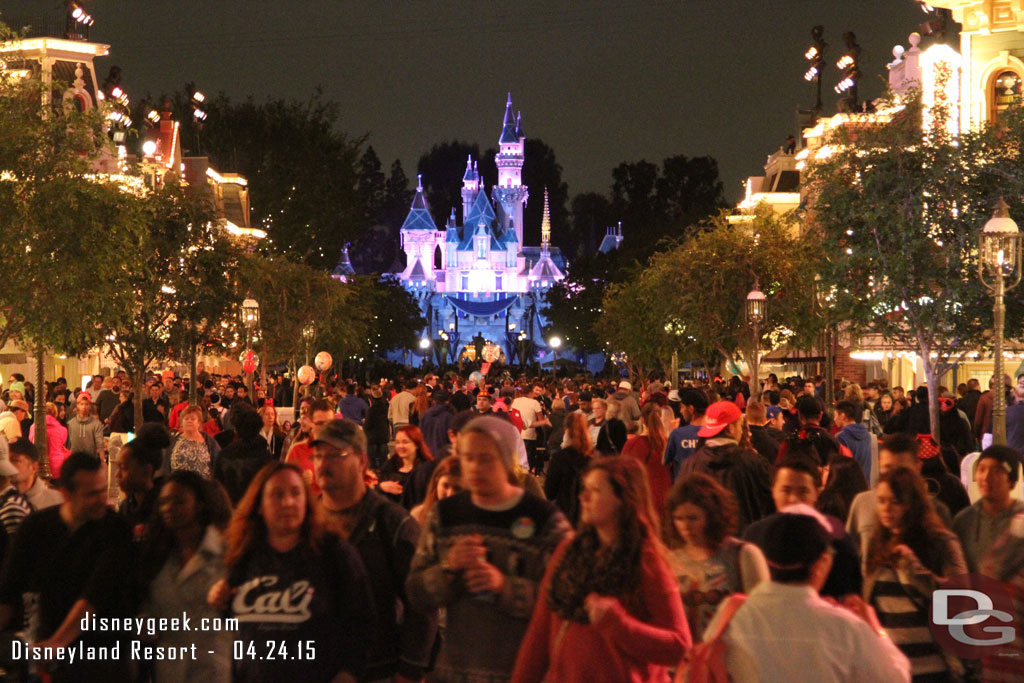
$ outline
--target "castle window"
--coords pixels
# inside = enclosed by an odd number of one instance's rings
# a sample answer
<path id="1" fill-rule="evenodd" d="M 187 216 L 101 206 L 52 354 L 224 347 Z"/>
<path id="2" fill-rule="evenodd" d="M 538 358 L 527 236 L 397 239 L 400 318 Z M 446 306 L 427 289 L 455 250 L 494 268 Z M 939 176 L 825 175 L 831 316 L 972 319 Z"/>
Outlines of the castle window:
<path id="1" fill-rule="evenodd" d="M 502 289 L 503 281 L 502 274 L 501 276 L 500 274 L 496 276 L 496 290 L 501 291 Z"/>
<path id="2" fill-rule="evenodd" d="M 468 274 L 462 274 L 461 279 L 461 289 L 465 290 L 469 290 L 469 278 Z"/>
<path id="3" fill-rule="evenodd" d="M 990 82 L 989 92 L 990 112 L 990 121 L 995 122 L 1005 110 L 1021 101 L 1022 80 L 1020 74 L 1013 70 L 1006 69 L 997 73 Z"/>

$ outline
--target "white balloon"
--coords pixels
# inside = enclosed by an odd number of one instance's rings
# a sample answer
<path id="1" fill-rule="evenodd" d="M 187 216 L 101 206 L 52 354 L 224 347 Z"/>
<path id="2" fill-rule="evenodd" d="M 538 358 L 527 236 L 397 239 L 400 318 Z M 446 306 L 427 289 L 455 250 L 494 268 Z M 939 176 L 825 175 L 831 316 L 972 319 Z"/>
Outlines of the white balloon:
<path id="1" fill-rule="evenodd" d="M 304 365 L 297 370 L 297 378 L 300 384 L 305 385 L 311 384 L 316 378 L 316 371 L 312 366 Z"/>
<path id="2" fill-rule="evenodd" d="M 333 361 L 332 357 L 327 351 L 320 351 L 315 358 L 315 365 L 318 370 L 322 372 L 326 372 L 332 367 Z"/>

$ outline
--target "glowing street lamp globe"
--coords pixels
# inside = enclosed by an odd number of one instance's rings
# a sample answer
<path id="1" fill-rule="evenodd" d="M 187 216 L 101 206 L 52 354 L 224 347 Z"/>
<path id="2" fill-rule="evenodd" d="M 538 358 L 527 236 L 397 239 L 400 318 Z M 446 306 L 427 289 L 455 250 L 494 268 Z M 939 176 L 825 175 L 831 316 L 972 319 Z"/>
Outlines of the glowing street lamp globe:
<path id="1" fill-rule="evenodd" d="M 549 339 L 549 344 L 552 349 L 559 349 L 562 345 L 562 340 L 559 336 L 555 336 Z"/>

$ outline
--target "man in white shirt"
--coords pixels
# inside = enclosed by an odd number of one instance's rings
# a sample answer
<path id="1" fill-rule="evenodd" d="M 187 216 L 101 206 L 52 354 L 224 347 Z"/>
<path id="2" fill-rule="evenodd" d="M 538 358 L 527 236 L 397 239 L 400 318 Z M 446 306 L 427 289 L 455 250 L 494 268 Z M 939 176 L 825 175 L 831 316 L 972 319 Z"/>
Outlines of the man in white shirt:
<path id="1" fill-rule="evenodd" d="M 763 548 L 771 579 L 756 586 L 728 623 L 722 641 L 725 646 L 725 660 L 730 679 L 736 683 L 772 681 L 827 683 L 845 681 L 893 682 L 910 680 L 910 662 L 885 634 L 872 607 L 855 595 L 848 596 L 841 606 L 818 595 L 832 566 L 828 532 L 817 519 L 808 514 L 779 514 L 766 530 Z M 707 628 L 706 634 L 717 632 L 727 600 Z"/>
<path id="2" fill-rule="evenodd" d="M 531 390 L 531 395 L 521 391 L 519 396 L 512 401 L 510 408 L 518 410 L 523 423 L 522 439 L 526 447 L 530 471 L 538 475 L 543 469 L 544 463 L 539 459 L 537 451 L 538 437 L 537 428 L 533 425 L 543 418 L 544 413 L 542 406 L 536 398 L 543 390 L 543 385 L 537 384 Z"/>

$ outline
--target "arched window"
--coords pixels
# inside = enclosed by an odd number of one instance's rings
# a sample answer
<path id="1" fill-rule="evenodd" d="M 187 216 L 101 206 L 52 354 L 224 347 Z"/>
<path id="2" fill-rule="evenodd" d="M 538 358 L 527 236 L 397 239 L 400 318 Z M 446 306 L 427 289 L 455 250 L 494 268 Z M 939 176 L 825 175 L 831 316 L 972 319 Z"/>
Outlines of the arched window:
<path id="1" fill-rule="evenodd" d="M 438 270 L 442 269 L 442 252 L 439 245 L 435 247 L 433 260 L 434 262 L 434 269 Z"/>
<path id="2" fill-rule="evenodd" d="M 989 103 L 989 116 L 990 122 L 995 122 L 1006 109 L 1021 102 L 1022 78 L 1016 71 L 1009 69 L 999 70 L 991 79 L 988 91 Z"/>

